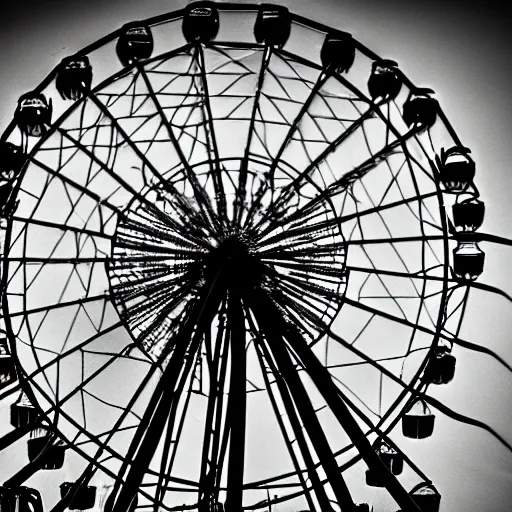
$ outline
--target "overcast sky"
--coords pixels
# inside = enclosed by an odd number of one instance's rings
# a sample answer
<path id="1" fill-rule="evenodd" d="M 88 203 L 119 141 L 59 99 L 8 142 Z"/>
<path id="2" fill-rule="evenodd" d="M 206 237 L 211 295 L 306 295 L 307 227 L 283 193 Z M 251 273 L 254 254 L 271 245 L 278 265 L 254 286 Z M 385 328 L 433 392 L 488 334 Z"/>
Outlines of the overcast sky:
<path id="1" fill-rule="evenodd" d="M 412 2 L 343 0 L 287 0 L 282 2 L 296 12 L 352 33 L 362 43 L 383 57 L 392 58 L 415 84 L 435 89 L 444 110 L 464 144 L 471 148 L 477 164 L 477 183 L 487 207 L 487 216 L 482 231 L 511 237 L 512 146 L 511 142 L 512 114 L 509 96 L 512 86 L 510 67 L 512 40 L 507 32 L 512 19 L 500 2 Z M 18 97 L 38 84 L 60 60 L 127 22 L 145 18 L 181 7 L 184 3 L 171 0 L 36 1 L 18 0 L 0 7 L 0 131 L 5 130 L 12 116 Z M 440 417 L 436 439 L 423 445 L 409 443 L 407 447 L 420 467 L 431 477 L 443 494 L 442 511 L 487 512 L 509 512 L 512 499 L 512 456 L 487 434 Z M 458 349 L 457 376 L 452 385 L 434 390 L 434 395 L 451 407 L 489 423 L 512 443 L 512 377 L 500 369 L 486 357 Z M 466 339 L 490 347 L 511 363 L 512 357 L 510 306 L 503 301 L 476 293 L 469 303 L 468 317 L 461 335 Z M 487 266 L 481 281 L 512 291 L 511 251 L 482 243 L 487 255 Z M 4 404 L 0 424 L 7 423 L 7 409 Z"/>

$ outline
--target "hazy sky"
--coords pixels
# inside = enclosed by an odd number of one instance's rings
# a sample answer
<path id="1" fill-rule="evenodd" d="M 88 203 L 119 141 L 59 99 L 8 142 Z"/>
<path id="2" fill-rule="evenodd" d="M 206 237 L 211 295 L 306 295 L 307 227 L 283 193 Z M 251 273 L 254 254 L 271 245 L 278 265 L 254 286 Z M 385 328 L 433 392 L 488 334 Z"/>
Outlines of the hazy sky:
<path id="1" fill-rule="evenodd" d="M 434 2 L 287 0 L 282 2 L 296 12 L 350 32 L 361 42 L 381 56 L 394 59 L 415 84 L 434 88 L 444 110 L 464 144 L 471 148 L 477 164 L 477 183 L 487 207 L 487 217 L 481 230 L 512 238 L 510 222 L 512 190 L 511 102 L 512 74 L 509 69 L 512 52 L 512 39 L 507 32 L 512 19 L 500 2 Z M 22 93 L 35 87 L 61 59 L 127 22 L 148 17 L 181 7 L 184 3 L 169 0 L 37 1 L 18 0 L 0 8 L 0 130 L 4 130 L 12 116 L 17 99 Z M 418 464 L 433 480 L 443 495 L 441 511 L 488 512 L 509 512 L 512 499 L 512 456 L 488 435 L 439 416 L 437 435 L 424 444 L 405 442 L 404 446 Z M 457 377 L 450 386 L 431 390 L 435 396 L 458 411 L 487 421 L 512 443 L 512 378 L 486 357 L 456 348 L 458 360 Z M 470 301 L 462 337 L 493 349 L 510 362 L 512 357 L 510 306 L 503 300 L 476 293 Z M 487 255 L 486 269 L 481 281 L 512 291 L 511 250 L 481 244 Z M 7 409 L 4 405 L 0 410 L 0 425 L 5 425 Z"/>

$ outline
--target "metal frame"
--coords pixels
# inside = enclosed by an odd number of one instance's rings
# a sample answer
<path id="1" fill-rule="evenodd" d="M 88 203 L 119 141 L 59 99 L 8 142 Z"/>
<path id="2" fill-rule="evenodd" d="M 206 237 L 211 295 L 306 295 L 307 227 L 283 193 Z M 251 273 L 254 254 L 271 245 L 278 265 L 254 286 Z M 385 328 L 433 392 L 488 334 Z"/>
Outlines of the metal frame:
<path id="1" fill-rule="evenodd" d="M 35 206 L 29 218 L 14 212 L 6 235 L 2 277 L 4 319 L 11 339 L 30 346 L 38 369 L 28 375 L 19 367 L 22 386 L 66 445 L 76 450 L 88 463 L 71 492 L 51 510 L 64 511 L 76 489 L 87 484 L 98 470 L 113 478 L 114 512 L 127 511 L 136 490 L 149 504 L 139 509 L 210 511 L 224 492 L 226 512 L 261 509 L 302 495 L 310 511 L 354 510 L 355 505 L 342 473 L 360 460 L 381 476 L 387 490 L 404 511 L 419 510 L 398 479 L 386 469 L 367 438 L 384 438 L 424 482 L 431 482 L 389 436 L 410 403 L 419 397 L 454 419 L 486 429 L 510 449 L 510 445 L 486 424 L 456 413 L 426 394 L 427 387 L 420 378 L 429 356 L 441 340 L 492 355 L 510 370 L 508 364 L 489 350 L 458 338 L 467 299 L 471 287 L 507 296 L 504 292 L 480 283 L 458 281 L 450 275 L 449 242 L 468 236 L 455 232 L 445 208 L 445 198 L 431 152 L 436 150 L 431 134 L 397 128 L 391 120 L 389 105 L 373 102 L 344 76 L 331 74 L 317 64 L 291 52 L 256 44 L 213 40 L 209 45 L 190 44 L 125 68 L 85 94 L 53 123 L 45 137 L 33 146 L 15 188 L 19 198 L 30 196 L 27 175 L 36 169 L 47 176 L 37 205 L 56 181 L 77 196 L 63 223 L 37 217 Z M 249 125 L 243 154 L 232 158 L 222 155 L 216 125 L 223 119 L 214 113 L 217 96 L 209 91 L 216 72 L 206 64 L 213 54 L 244 67 L 231 53 L 236 49 L 250 50 L 261 58 L 258 70 L 245 69 L 257 79 L 249 117 L 239 117 Z M 260 375 L 295 471 L 251 483 L 244 480 L 246 413 L 250 383 L 246 354 L 252 344 Z M 124 409 L 110 430 L 96 434 L 87 430 L 84 394 L 92 395 L 86 386 L 121 357 L 141 361 L 149 370 L 133 395 L 123 405 L 105 402 L 107 407 Z M 22 271 L 25 294 L 46 265 L 60 265 L 78 276 L 77 265 L 99 264 L 110 278 L 108 291 L 91 295 L 93 271 L 83 283 L 86 296 L 64 301 L 64 291 L 54 305 L 15 309 L 10 291 Z M 36 330 L 27 342 L 20 333 L 31 316 L 76 306 L 74 321 L 92 303 L 103 303 L 102 321 L 94 334 L 67 351 L 64 346 L 49 363 L 39 362 Z M 356 299 L 345 294 L 346 282 L 359 273 L 368 277 L 407 279 L 416 291 L 419 303 L 416 321 L 364 303 L 363 284 Z M 277 100 L 265 92 L 265 79 L 284 80 L 271 67 L 275 60 L 293 70 L 297 65 L 319 73 L 311 84 L 297 72 L 297 77 L 310 88 L 293 120 L 280 123 L 263 118 L 262 97 L 278 111 Z M 183 130 L 162 103 L 163 92 L 151 81 L 159 66 L 188 55 L 189 67 L 181 76 L 190 81 L 187 97 L 199 99 L 190 107 L 183 103 L 174 109 L 192 110 L 182 125 L 197 131 L 190 155 L 184 150 Z M 367 365 L 380 372 L 380 395 L 385 377 L 403 389 L 385 412 L 365 411 L 356 392 L 345 388 L 333 371 L 352 364 Z M 202 442 L 200 476 L 196 482 L 171 475 L 193 394 L 206 396 L 206 420 Z M 402 167 L 408 171 L 415 194 L 390 202 L 371 203 L 365 210 L 344 213 L 346 198 L 384 161 L 392 174 L 390 188 L 399 182 Z M 374 317 L 412 330 L 406 353 L 380 360 L 371 357 L 357 345 Z M 306 118 L 319 128 L 320 115 L 310 114 L 311 105 L 335 95 L 325 87 L 348 91 L 352 96 L 344 99 L 359 113 L 355 119 L 341 120 L 333 108 L 329 115 L 345 128 L 334 138 L 309 139 L 301 133 Z M 375 268 L 365 246 L 390 246 L 400 258 L 400 246 L 421 243 L 423 269 L 416 272 Z M 349 171 L 325 180 L 320 167 L 359 130 L 363 134 L 369 155 Z M 102 336 L 122 329 L 128 331 L 131 342 L 85 378 L 84 353 Z M 325 432 L 305 386 L 307 375 L 351 442 L 335 449 Z M 82 358 L 82 381 L 62 397 L 45 373 L 78 352 Z M 417 206 L 419 235 L 394 236 L 383 218 L 389 210 Z M 349 307 L 370 318 L 358 335 L 348 342 L 331 326 L 336 316 Z M 162 171 L 141 147 L 154 145 L 162 129 L 180 163 Z M 31 256 L 28 227 L 63 232 L 48 257 Z M 286 133 L 275 155 L 257 153 L 252 146 L 263 141 L 256 126 L 287 125 Z M 139 162 L 143 186 L 138 188 L 115 167 L 118 151 L 124 145 Z M 82 199 L 95 202 L 102 222 L 99 230 L 69 222 Z M 90 160 L 85 186 L 66 173 L 63 155 L 69 148 Z M 386 369 L 384 360 L 404 360 L 419 350 L 426 355 L 409 380 Z M 152 105 L 153 112 L 132 134 L 122 124 L 135 115 L 138 83 L 146 87 L 144 103 Z M 326 338 L 360 358 L 357 363 L 329 365 Z M 88 109 L 99 113 L 98 122 L 106 120 L 111 139 L 102 143 L 97 129 L 92 142 L 83 142 L 95 125 L 85 125 Z M 365 128 L 371 120 L 380 120 L 387 136 L 376 152 L 371 149 Z M 363 221 L 372 214 L 378 217 L 390 232 L 388 237 L 364 237 Z M 300 170 L 283 158 L 292 141 L 298 141 L 310 161 Z M 184 507 L 167 505 L 164 496 L 173 490 L 197 493 L 197 501 Z M 244 491 L 277 489 L 283 493 L 282 497 L 244 505 Z M 12 476 L 8 484 L 18 487 L 44 465 L 44 455 Z M 99 248 L 93 256 L 81 256 L 80 235 L 110 247 L 110 255 Z M 52 256 L 68 234 L 76 237 L 77 256 Z M 160 377 L 141 415 L 131 411 L 158 371 Z M 118 432 L 131 429 L 133 436 L 125 454 L 109 445 Z M 91 183 L 102 174 L 117 184 L 107 198 L 95 191 Z M 292 13 L 292 22 L 330 35 L 338 31 Z M 427 327 L 419 319 L 431 297 L 438 297 L 437 315 Z M 352 247 L 360 248 L 372 264 L 366 267 L 345 262 Z M 183 9 L 144 21 L 154 27 L 183 18 Z M 85 56 L 116 40 L 119 29 L 77 53 Z M 425 267 L 426 253 L 439 241 L 441 256 L 434 272 Z M 64 404 L 81 394 L 83 419 L 72 418 Z M 142 139 L 135 133 L 153 118 L 160 120 L 157 133 Z M 7 448 L 25 435 L 30 426 L 0 438 L 0 448 Z M 258 11 L 259 5 L 221 3 L 218 11 Z M 119 117 L 111 111 L 117 100 L 131 98 L 128 117 Z M 437 119 L 455 145 L 462 145 L 441 109 Z M 102 324 L 109 301 L 116 307 L 120 319 L 104 328 Z M 512 246 L 512 241 L 481 232 L 472 238 Z M 415 173 L 427 174 L 433 186 L 422 192 Z M 389 161 L 399 151 L 405 159 L 394 175 Z M 195 143 L 203 146 L 208 159 L 192 161 Z M 379 57 L 356 40 L 358 53 L 374 61 Z M 77 431 L 74 437 L 65 436 L 58 424 L 60 418 Z M 431 335 L 431 344 L 419 348 L 414 345 L 419 334 Z M 58 170 L 44 161 L 51 151 L 59 153 Z M 35 90 L 42 93 L 55 80 L 56 69 Z M 68 128 L 65 122 L 81 110 L 81 126 Z M 410 147 L 419 148 L 431 167 L 424 167 Z M 162 450 L 158 470 L 150 467 L 156 450 Z M 41 263 L 41 271 L 28 278 L 28 266 Z M 108 91 L 125 80 L 129 83 L 122 93 Z M 0 139 L 9 140 L 15 129 L 14 121 Z M 202 118 L 195 126 L 189 122 L 195 108 Z M 314 144 L 325 145 L 315 157 L 308 157 Z M 118 473 L 108 467 L 110 459 L 120 462 Z M 240 163 L 236 172 L 226 167 L 231 159 Z M 165 204 L 163 209 L 152 200 L 155 191 Z M 401 310 L 398 300 L 387 290 L 388 300 Z M 325 362 L 315 351 L 325 342 Z M 404 86 L 413 91 L 414 85 L 401 73 Z M 132 198 L 123 204 L 117 197 L 123 192 Z M 137 419 L 137 426 L 126 427 L 127 417 Z M 236 120 L 236 106 L 224 119 Z M 426 234 L 426 226 L 437 228 L 437 234 Z M 204 391 L 203 373 L 208 375 L 208 391 Z M 479 197 L 474 183 L 468 193 Z M 266 179 L 255 178 L 266 167 Z M 355 454 L 341 464 L 342 454 Z M 106 145 L 107 159 L 98 156 Z M 452 318 L 456 330 L 446 328 Z M 181 316 L 171 316 L 179 306 Z M 116 219 L 115 230 L 107 228 Z"/>

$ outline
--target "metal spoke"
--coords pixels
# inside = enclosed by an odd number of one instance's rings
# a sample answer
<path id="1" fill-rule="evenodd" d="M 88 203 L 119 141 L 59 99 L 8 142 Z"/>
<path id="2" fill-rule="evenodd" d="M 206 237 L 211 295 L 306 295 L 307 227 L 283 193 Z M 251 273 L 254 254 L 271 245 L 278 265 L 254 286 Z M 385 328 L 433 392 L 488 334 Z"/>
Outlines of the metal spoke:
<path id="1" fill-rule="evenodd" d="M 260 108 L 260 99 L 262 92 L 265 76 L 273 51 L 272 47 L 266 46 L 262 56 L 261 64 L 257 83 L 249 125 L 249 129 L 240 171 L 238 185 L 236 193 L 234 208 L 234 221 L 235 225 L 241 222 L 243 211 L 243 205 L 246 199 L 246 193 L 247 177 L 250 151 L 255 129 L 256 118 Z"/>
<path id="2" fill-rule="evenodd" d="M 209 143 L 209 147 L 211 163 L 211 172 L 215 189 L 215 194 L 217 202 L 217 206 L 220 218 L 225 222 L 227 221 L 227 206 L 222 174 L 220 166 L 220 154 L 218 148 L 212 111 L 210 101 L 210 97 L 208 85 L 208 79 L 206 70 L 204 50 L 202 45 L 198 44 L 195 48 L 196 54 L 196 58 L 200 72 L 200 80 L 202 88 L 205 115 L 208 128 L 206 132 L 207 139 Z"/>

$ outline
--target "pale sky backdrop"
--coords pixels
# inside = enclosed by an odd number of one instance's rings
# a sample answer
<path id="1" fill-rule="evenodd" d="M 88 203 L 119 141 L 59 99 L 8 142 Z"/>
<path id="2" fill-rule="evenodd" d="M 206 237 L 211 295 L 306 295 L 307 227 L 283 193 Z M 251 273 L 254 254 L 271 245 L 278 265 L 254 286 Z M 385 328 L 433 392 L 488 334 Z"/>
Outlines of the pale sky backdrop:
<path id="1" fill-rule="evenodd" d="M 281 0 L 293 11 L 349 32 L 363 44 L 383 57 L 395 59 L 413 83 L 434 89 L 448 118 L 465 145 L 471 148 L 477 167 L 477 185 L 486 204 L 486 220 L 480 230 L 512 238 L 511 216 L 512 210 L 512 147 L 510 134 L 512 127 L 512 104 L 509 97 L 512 86 L 510 66 L 512 39 L 507 32 L 512 17 L 500 2 L 453 2 L 429 1 L 415 2 L 344 0 Z M 128 22 L 145 18 L 182 7 L 186 3 L 173 0 L 34 1 L 3 2 L 0 11 L 0 131 L 4 130 L 12 117 L 18 96 L 38 85 L 60 60 Z M 404 441 L 403 445 L 423 471 L 430 476 L 443 496 L 440 512 L 510 512 L 512 504 L 512 455 L 490 436 L 472 427 L 459 424 L 438 414 L 435 436 L 423 443 Z M 448 386 L 429 390 L 434 396 L 459 412 L 473 416 L 490 424 L 512 443 L 512 377 L 487 357 L 456 348 L 457 364 L 456 379 Z M 487 346 L 512 363 L 512 307 L 502 299 L 490 298 L 482 293 L 471 297 L 462 334 L 463 338 Z M 512 249 L 481 243 L 487 255 L 485 272 L 480 280 L 512 292 Z M 0 434 L 8 430 L 8 404 L 0 404 Z M 0 479 L 17 470 L 0 455 Z M 55 485 L 64 479 L 48 475 L 46 485 Z"/>

